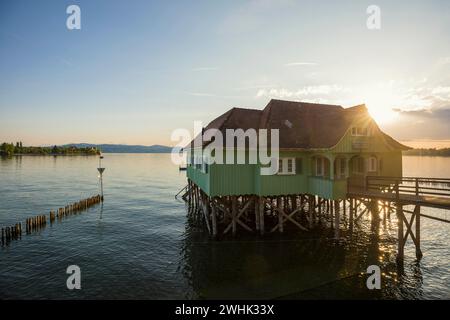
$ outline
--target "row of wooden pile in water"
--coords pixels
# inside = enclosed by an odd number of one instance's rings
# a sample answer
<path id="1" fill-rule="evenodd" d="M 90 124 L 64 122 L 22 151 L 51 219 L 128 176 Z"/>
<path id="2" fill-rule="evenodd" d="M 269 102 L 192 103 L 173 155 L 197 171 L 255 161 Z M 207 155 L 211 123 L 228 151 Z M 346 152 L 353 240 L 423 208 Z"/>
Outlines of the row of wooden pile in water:
<path id="1" fill-rule="evenodd" d="M 96 195 L 91 197 L 68 205 L 60 208 L 56 211 L 53 210 L 49 212 L 48 219 L 52 225 L 57 218 L 59 222 L 61 219 L 70 215 L 76 214 L 86 210 L 90 207 L 99 203 L 103 201 L 103 199 L 100 195 Z M 22 223 L 20 222 L 14 225 L 9 227 L 1 228 L 1 245 L 9 244 L 10 241 L 20 239 L 22 236 Z M 38 215 L 38 216 L 27 218 L 25 222 L 26 228 L 26 234 L 29 234 L 35 231 L 39 230 L 43 228 L 47 225 L 47 215 Z"/>

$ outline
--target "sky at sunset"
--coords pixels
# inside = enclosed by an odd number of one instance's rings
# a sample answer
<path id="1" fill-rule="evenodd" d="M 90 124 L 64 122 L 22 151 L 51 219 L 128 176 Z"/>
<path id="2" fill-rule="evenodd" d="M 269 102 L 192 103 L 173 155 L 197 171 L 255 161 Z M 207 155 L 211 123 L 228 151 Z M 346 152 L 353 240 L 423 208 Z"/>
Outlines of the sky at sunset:
<path id="1" fill-rule="evenodd" d="M 156 144 L 175 145 L 170 139 L 171 132 L 179 127 L 193 130 L 193 121 L 200 120 L 205 124 L 232 107 L 263 108 L 271 98 L 335 104 L 347 107 L 364 103 L 383 130 L 398 140 L 415 147 L 450 147 L 450 1 L 301 1 L 287 0 L 215 1 L 110 1 L 103 0 L 77 1 L 54 0 L 45 1 L 1 0 L 0 8 L 0 141 L 22 141 L 26 145 L 46 145 L 85 142 L 93 143 Z M 66 7 L 75 3 L 81 8 L 81 30 L 69 30 L 66 26 Z M 366 8 L 373 3 L 380 7 L 381 30 L 368 30 Z"/>

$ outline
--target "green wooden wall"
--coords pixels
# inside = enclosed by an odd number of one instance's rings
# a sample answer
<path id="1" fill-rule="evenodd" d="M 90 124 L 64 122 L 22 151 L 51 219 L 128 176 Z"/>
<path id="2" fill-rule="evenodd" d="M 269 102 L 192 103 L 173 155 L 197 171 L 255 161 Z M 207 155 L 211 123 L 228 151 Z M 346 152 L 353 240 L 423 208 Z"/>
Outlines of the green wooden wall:
<path id="1" fill-rule="evenodd" d="M 374 155 L 378 161 L 377 172 L 365 172 L 366 175 L 397 176 L 402 176 L 402 155 L 400 150 L 393 151 L 388 147 L 380 133 L 367 137 L 358 137 L 352 136 L 349 130 L 334 148 L 322 150 L 294 151 L 280 151 L 280 157 L 290 157 L 301 159 L 302 171 L 294 175 L 260 175 L 260 164 L 213 164 L 209 166 L 208 172 L 204 173 L 192 166 L 188 166 L 187 177 L 193 181 L 210 196 L 245 195 L 273 196 L 305 193 L 318 195 L 328 199 L 341 199 L 346 197 L 347 187 L 347 179 L 335 178 L 333 166 L 334 162 L 337 157 L 345 159 L 347 168 L 346 177 L 352 174 L 349 170 L 349 161 L 354 157 L 361 157 L 365 160 Z M 314 177 L 313 159 L 318 156 L 322 156 L 329 160 L 329 177 Z"/>

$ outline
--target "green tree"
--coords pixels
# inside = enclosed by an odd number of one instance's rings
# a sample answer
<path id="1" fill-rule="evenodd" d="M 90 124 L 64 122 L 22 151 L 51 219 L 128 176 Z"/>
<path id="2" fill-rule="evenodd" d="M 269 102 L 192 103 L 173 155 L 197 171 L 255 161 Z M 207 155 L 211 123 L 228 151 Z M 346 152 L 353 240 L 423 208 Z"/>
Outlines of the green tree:
<path id="1" fill-rule="evenodd" d="M 0 153 L 3 155 L 12 156 L 14 154 L 15 150 L 14 144 L 13 143 L 7 144 L 9 143 L 4 143 L 1 145 L 1 149 Z"/>

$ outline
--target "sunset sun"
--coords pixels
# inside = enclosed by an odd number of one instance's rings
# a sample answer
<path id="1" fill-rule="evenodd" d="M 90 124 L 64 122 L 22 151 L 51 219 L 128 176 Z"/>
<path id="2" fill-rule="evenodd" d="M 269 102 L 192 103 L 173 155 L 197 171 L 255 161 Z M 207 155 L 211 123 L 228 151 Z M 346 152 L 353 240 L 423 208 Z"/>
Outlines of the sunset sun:
<path id="1" fill-rule="evenodd" d="M 396 120 L 398 116 L 398 112 L 393 110 L 394 106 L 401 104 L 401 99 L 389 90 L 376 90 L 365 93 L 365 97 L 366 105 L 370 114 L 378 124 L 383 124 L 390 123 Z"/>

